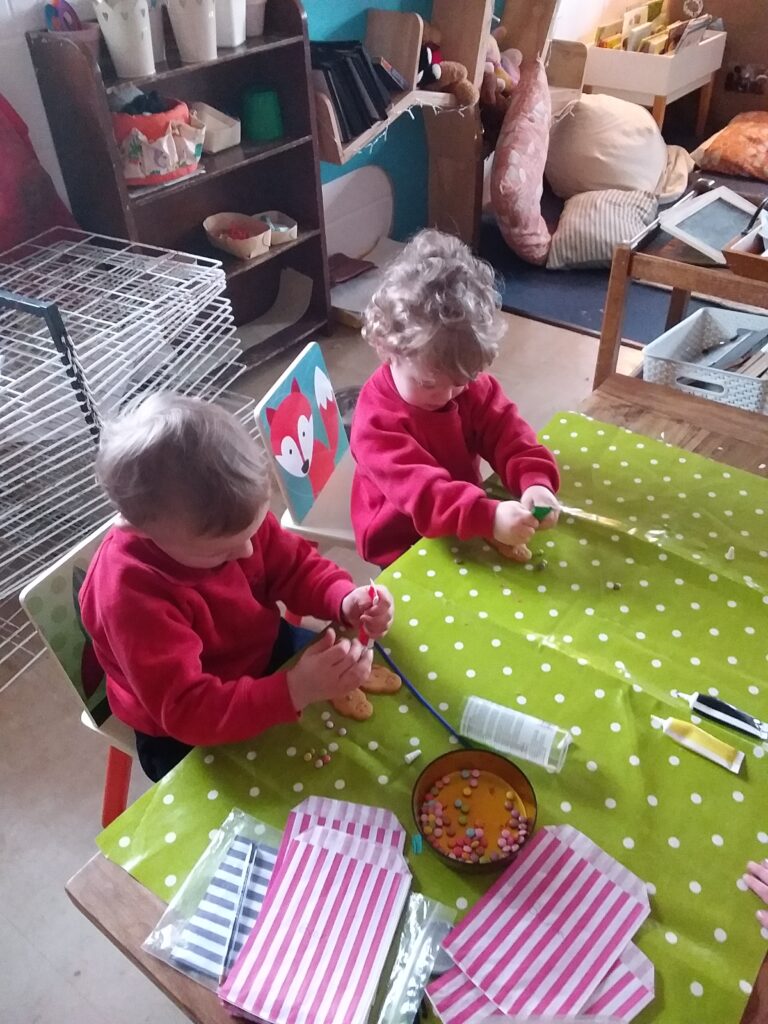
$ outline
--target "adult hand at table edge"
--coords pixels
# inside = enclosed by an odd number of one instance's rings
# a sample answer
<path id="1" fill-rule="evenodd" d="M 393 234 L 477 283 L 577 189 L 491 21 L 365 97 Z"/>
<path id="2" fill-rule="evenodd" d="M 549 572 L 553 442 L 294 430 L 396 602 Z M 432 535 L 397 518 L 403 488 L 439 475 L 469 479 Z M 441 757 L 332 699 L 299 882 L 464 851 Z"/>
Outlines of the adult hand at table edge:
<path id="1" fill-rule="evenodd" d="M 337 640 L 333 629 L 327 629 L 315 643 L 304 652 L 296 663 L 286 674 L 290 698 L 297 711 L 301 711 L 311 703 L 330 700 L 343 696 L 355 689 L 369 677 L 372 665 L 372 652 L 358 641 L 344 638 Z"/>
<path id="2" fill-rule="evenodd" d="M 768 904 L 768 858 L 760 862 L 750 861 L 747 865 L 747 871 L 742 878 L 750 890 Z M 756 912 L 756 916 L 760 924 L 764 927 L 768 927 L 768 910 L 761 909 Z"/>

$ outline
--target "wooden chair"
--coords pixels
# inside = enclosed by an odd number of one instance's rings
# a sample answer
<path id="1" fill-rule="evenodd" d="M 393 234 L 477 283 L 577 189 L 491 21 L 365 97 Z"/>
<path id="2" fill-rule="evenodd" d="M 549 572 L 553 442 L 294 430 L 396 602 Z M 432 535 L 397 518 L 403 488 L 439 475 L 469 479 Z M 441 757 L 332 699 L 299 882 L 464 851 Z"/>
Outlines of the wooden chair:
<path id="1" fill-rule="evenodd" d="M 80 621 L 77 593 L 91 558 L 114 520 L 110 520 L 61 557 L 25 587 L 20 596 L 22 607 L 37 630 L 51 655 L 54 669 L 75 691 L 82 705 L 81 723 L 103 737 L 109 743 L 102 807 L 102 825 L 106 828 L 126 807 L 133 760 L 136 755 L 134 734 L 132 730 L 112 716 L 107 701 L 104 677 Z"/>

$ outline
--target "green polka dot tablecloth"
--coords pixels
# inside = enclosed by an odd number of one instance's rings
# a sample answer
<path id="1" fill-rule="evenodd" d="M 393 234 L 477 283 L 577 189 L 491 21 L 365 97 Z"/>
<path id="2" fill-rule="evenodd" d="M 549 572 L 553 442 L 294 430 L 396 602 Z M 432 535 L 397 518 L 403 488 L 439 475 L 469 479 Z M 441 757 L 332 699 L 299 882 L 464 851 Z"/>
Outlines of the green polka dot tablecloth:
<path id="1" fill-rule="evenodd" d="M 560 414 L 541 435 L 559 457 L 563 477 L 562 502 L 581 513 L 563 515 L 559 529 L 535 537 L 534 549 L 547 561 L 543 570 L 506 563 L 483 542 L 429 541 L 416 546 L 380 577 L 397 596 L 397 620 L 388 641 L 394 659 L 446 716 L 458 725 L 463 698 L 472 692 L 529 712 L 570 729 L 575 739 L 561 775 L 526 766 L 539 798 L 540 824 L 572 823 L 646 881 L 653 911 L 636 938 L 657 969 L 656 1000 L 637 1020 L 673 1024 L 688 1020 L 737 1024 L 764 954 L 768 931 L 761 934 L 754 915 L 758 903 L 740 880 L 747 859 L 768 855 L 768 746 L 703 723 L 748 755 L 739 777 L 675 745 L 649 724 L 651 715 L 688 717 L 687 707 L 672 697 L 672 689 L 715 693 L 760 717 L 767 719 L 768 481 L 576 414 Z M 240 807 L 276 827 L 283 827 L 289 807 L 310 793 L 387 806 L 410 828 L 410 790 L 424 763 L 450 747 L 442 730 L 407 693 L 374 698 L 375 716 L 365 723 L 343 722 L 347 735 L 325 728 L 321 705 L 308 709 L 297 726 L 278 728 L 245 745 L 197 750 L 99 836 L 102 851 L 165 900 L 172 895 L 232 806 Z M 452 872 L 427 851 L 410 858 L 416 888 L 463 910 L 491 883 Z M 333 760 L 320 770 L 303 759 L 309 748 L 330 749 Z M 407 766 L 403 756 L 417 747 L 424 756 Z"/>

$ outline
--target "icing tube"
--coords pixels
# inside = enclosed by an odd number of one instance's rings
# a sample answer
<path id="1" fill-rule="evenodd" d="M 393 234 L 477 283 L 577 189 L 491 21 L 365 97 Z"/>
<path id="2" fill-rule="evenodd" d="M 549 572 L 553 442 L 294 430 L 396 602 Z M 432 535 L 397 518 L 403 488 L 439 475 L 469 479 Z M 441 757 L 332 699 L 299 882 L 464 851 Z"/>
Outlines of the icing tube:
<path id="1" fill-rule="evenodd" d="M 360 626 L 358 634 L 358 641 L 365 646 L 372 647 L 373 643 L 372 639 L 369 637 L 364 627 Z M 368 590 L 368 595 L 371 599 L 373 608 L 377 605 L 379 600 L 379 595 L 372 578 Z"/>
<path id="2" fill-rule="evenodd" d="M 719 765 L 736 774 L 740 772 L 744 757 L 743 751 L 739 751 L 689 722 L 673 718 L 664 719 L 651 715 L 651 723 L 654 728 L 660 729 L 671 739 L 682 746 Z"/>
<path id="3" fill-rule="evenodd" d="M 687 702 L 692 712 L 713 721 L 764 741 L 768 740 L 768 724 L 737 708 L 713 696 L 699 693 L 687 694 L 675 690 L 677 697 Z"/>

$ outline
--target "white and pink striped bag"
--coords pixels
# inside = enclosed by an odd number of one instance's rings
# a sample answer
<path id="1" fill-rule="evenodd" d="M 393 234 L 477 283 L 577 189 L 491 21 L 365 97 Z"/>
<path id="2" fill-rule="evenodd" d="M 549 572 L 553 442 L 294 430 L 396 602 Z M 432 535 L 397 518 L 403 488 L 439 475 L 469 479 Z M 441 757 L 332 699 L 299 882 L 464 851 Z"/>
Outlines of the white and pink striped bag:
<path id="1" fill-rule="evenodd" d="M 653 966 L 640 952 L 630 945 L 630 939 L 651 911 L 644 883 L 570 825 L 539 831 L 521 856 L 449 935 L 444 947 L 458 968 L 429 986 L 428 993 L 446 1024 L 471 1024 L 489 1010 L 523 1018 L 540 1016 L 573 1016 L 589 1008 L 593 1015 L 610 1011 L 619 1019 L 629 1021 L 653 998 Z"/>
<path id="2" fill-rule="evenodd" d="M 393 815 L 386 825 L 367 821 L 369 808 L 327 800 L 336 807 L 323 809 L 318 818 L 331 811 L 327 821 L 358 825 L 350 833 L 344 828 L 315 824 L 297 831 L 303 824 L 304 804 L 297 808 L 280 850 L 282 857 L 274 873 L 255 926 L 219 993 L 229 1009 L 249 1018 L 274 1024 L 365 1024 L 411 882 L 410 872 L 393 833 L 402 829 Z M 380 826 L 392 832 L 394 841 L 382 844 L 375 837 Z"/>

